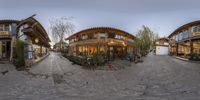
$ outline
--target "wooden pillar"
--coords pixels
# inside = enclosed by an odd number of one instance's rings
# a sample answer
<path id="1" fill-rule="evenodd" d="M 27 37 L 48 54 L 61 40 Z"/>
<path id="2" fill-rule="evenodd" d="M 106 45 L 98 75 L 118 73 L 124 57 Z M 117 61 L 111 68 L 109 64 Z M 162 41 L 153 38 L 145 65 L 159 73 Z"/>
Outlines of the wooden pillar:
<path id="1" fill-rule="evenodd" d="M 99 46 L 100 46 L 98 41 L 97 48 L 97 55 L 99 55 Z"/>
<path id="2" fill-rule="evenodd" d="M 76 50 L 76 55 L 80 55 L 78 53 L 79 49 L 78 51 L 78 46 L 77 45 L 75 46 Z"/>
<path id="3" fill-rule="evenodd" d="M 190 59 L 193 59 L 193 41 L 190 40 Z"/>
<path id="4" fill-rule="evenodd" d="M 176 56 L 178 56 L 179 44 L 180 43 L 176 43 Z"/>
<path id="5" fill-rule="evenodd" d="M 110 59 L 110 50 L 108 44 L 107 46 L 107 57 L 109 61 Z"/>
<path id="6" fill-rule="evenodd" d="M 14 37 L 13 37 L 10 44 L 10 50 L 11 48 L 10 53 L 10 61 L 12 61 L 13 55 L 13 47 Z"/>

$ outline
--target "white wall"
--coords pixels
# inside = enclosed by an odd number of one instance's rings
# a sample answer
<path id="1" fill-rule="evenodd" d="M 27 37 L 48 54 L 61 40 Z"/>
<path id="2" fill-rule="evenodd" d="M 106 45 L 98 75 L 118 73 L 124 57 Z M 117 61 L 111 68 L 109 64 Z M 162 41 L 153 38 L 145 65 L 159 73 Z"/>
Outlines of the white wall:
<path id="1" fill-rule="evenodd" d="M 169 48 L 164 46 L 156 46 L 156 55 L 168 55 L 169 51 Z"/>

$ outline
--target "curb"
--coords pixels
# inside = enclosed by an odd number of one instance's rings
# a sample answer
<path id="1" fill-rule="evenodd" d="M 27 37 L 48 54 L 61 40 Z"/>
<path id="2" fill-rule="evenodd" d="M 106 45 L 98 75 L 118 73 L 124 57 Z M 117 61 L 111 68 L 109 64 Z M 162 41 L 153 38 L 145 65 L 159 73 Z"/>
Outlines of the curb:
<path id="1" fill-rule="evenodd" d="M 50 53 L 47 54 L 47 55 L 43 57 L 38 61 L 33 63 L 32 66 L 36 65 L 42 61 L 50 55 Z"/>
<path id="2" fill-rule="evenodd" d="M 200 64 L 200 61 L 193 61 L 188 59 L 177 57 L 179 56 L 171 56 L 171 57 L 184 61 L 192 63 L 196 63 Z"/>

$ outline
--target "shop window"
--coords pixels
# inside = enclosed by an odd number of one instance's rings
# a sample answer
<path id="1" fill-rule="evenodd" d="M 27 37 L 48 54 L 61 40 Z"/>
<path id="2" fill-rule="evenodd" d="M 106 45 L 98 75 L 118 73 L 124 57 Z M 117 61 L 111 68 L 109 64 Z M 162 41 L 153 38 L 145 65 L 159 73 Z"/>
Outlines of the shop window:
<path id="1" fill-rule="evenodd" d="M 87 35 L 89 36 L 89 39 L 96 39 L 97 37 L 96 33 L 91 34 Z"/>
<path id="2" fill-rule="evenodd" d="M 95 46 L 88 46 L 88 54 L 91 55 L 95 55 L 93 54 L 97 53 L 97 47 Z"/>
<path id="3" fill-rule="evenodd" d="M 192 32 L 200 32 L 200 26 L 193 26 L 192 28 Z"/>
<path id="4" fill-rule="evenodd" d="M 185 43 L 185 42 L 181 43 L 180 43 L 178 47 L 178 55 L 184 58 L 189 58 L 190 56 L 190 51 L 191 47 L 190 49 L 190 43 L 188 42 Z"/>
<path id="5" fill-rule="evenodd" d="M 176 41 L 180 40 L 179 39 L 179 35 L 176 35 Z"/>
<path id="6" fill-rule="evenodd" d="M 193 54 L 192 57 L 193 55 L 193 60 L 197 60 L 200 61 L 200 41 L 196 41 L 194 42 L 193 43 Z"/>
<path id="7" fill-rule="evenodd" d="M 100 46 L 99 49 L 100 54 L 105 55 L 106 52 L 105 47 L 106 46 Z"/>

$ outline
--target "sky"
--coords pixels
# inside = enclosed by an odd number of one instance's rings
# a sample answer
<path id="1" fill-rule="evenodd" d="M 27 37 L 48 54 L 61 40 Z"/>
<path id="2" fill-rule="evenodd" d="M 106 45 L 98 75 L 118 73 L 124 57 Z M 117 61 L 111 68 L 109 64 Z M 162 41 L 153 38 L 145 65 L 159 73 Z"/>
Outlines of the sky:
<path id="1" fill-rule="evenodd" d="M 94 27 L 112 27 L 120 29 L 128 32 L 134 35 L 141 29 L 143 25 L 147 26 L 161 37 L 166 37 L 176 29 L 182 25 L 193 21 L 200 20 L 199 6 L 200 2 L 199 0 L 0 0 L 0 19 L 14 19 L 19 20 L 24 19 L 36 13 L 36 18 L 44 27 L 50 33 L 49 24 L 49 20 L 53 18 L 68 17 L 73 17 L 72 21 L 76 27 L 76 32 L 89 28 Z"/>

